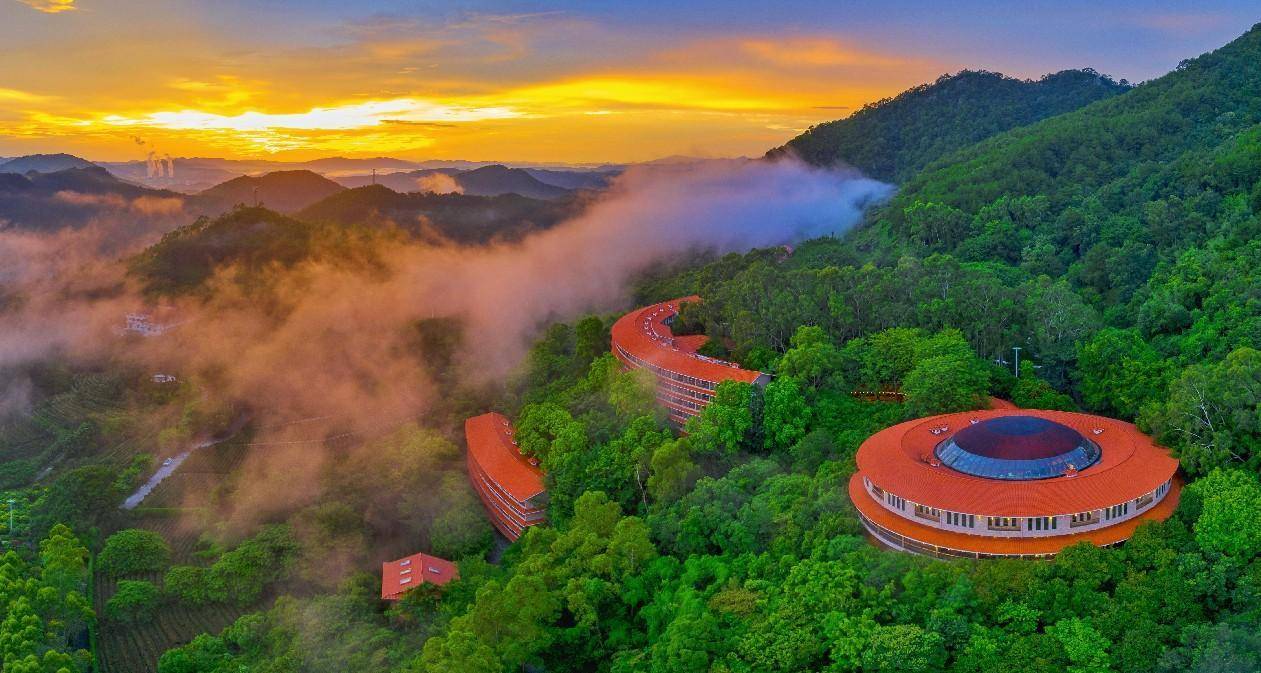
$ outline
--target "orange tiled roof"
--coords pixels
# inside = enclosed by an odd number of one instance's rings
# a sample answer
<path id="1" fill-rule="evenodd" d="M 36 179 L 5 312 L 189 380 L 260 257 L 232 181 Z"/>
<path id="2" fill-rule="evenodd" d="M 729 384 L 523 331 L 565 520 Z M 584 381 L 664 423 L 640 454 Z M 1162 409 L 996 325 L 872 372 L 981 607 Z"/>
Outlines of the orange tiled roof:
<path id="1" fill-rule="evenodd" d="M 714 382 L 733 380 L 751 383 L 764 374 L 756 371 L 746 370 L 734 365 L 696 355 L 696 349 L 705 342 L 692 336 L 674 337 L 669 327 L 663 321 L 677 313 L 680 304 L 697 302 L 701 299 L 696 296 L 689 296 L 640 308 L 621 317 L 611 328 L 611 341 L 636 357 L 670 371 Z"/>
<path id="2" fill-rule="evenodd" d="M 994 537 L 969 534 L 939 529 L 912 521 L 893 513 L 874 501 L 862 484 L 862 473 L 854 473 L 849 484 L 849 497 L 862 514 L 878 525 L 923 543 L 981 554 L 1008 555 L 1035 555 L 1054 554 L 1068 546 L 1085 540 L 1101 547 L 1129 539 L 1142 522 L 1164 520 L 1172 514 L 1178 502 L 1181 485 L 1179 479 L 1174 479 L 1169 492 L 1162 500 L 1142 514 L 1110 526 L 1072 534 L 1037 537 Z"/>
<path id="3" fill-rule="evenodd" d="M 524 456 L 513 442 L 511 425 L 506 417 L 498 413 L 491 412 L 467 419 L 465 425 L 466 436 L 470 460 L 475 461 L 487 475 L 512 497 L 523 502 L 544 492 L 544 473 Z"/>
<path id="4" fill-rule="evenodd" d="M 395 600 L 408 590 L 425 583 L 441 586 L 459 577 L 458 568 L 452 562 L 422 553 L 418 553 L 398 560 L 382 563 L 382 579 L 381 598 L 385 600 Z"/>
<path id="5" fill-rule="evenodd" d="M 1150 492 L 1174 476 L 1179 463 L 1131 424 L 1098 416 L 1058 411 L 995 409 L 944 415 L 905 422 L 872 435 L 859 448 L 856 461 L 860 472 L 880 487 L 913 502 L 945 510 L 989 516 L 1012 516 L 1017 517 L 1063 515 L 1104 508 Z M 1006 481 L 970 476 L 928 461 L 936 445 L 975 421 L 1015 414 L 1038 416 L 1067 426 L 1098 444 L 1102 450 L 1100 461 L 1073 476 L 1025 481 Z M 946 431 L 933 435 L 932 430 L 946 427 Z"/>

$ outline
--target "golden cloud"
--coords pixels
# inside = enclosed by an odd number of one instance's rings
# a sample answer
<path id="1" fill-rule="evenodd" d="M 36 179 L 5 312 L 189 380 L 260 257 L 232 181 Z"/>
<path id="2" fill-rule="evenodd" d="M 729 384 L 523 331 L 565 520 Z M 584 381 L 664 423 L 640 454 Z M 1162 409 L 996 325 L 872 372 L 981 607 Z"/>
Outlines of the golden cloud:
<path id="1" fill-rule="evenodd" d="M 27 103 L 34 103 L 49 100 L 49 97 L 20 90 L 0 87 L 0 101 Z"/>
<path id="2" fill-rule="evenodd" d="M 507 107 L 479 107 L 444 103 L 414 98 L 399 98 L 325 107 L 315 107 L 301 113 L 272 113 L 249 111 L 233 115 L 227 115 L 196 110 L 164 111 L 152 112 L 136 117 L 109 115 L 102 120 L 107 124 L 118 126 L 141 126 L 175 130 L 254 132 L 286 129 L 299 130 L 347 130 L 374 127 L 390 121 L 417 122 L 463 122 L 502 119 L 521 116 L 519 112 Z"/>
<path id="3" fill-rule="evenodd" d="M 75 10 L 75 0 L 16 0 L 19 2 L 41 12 L 52 14 Z"/>

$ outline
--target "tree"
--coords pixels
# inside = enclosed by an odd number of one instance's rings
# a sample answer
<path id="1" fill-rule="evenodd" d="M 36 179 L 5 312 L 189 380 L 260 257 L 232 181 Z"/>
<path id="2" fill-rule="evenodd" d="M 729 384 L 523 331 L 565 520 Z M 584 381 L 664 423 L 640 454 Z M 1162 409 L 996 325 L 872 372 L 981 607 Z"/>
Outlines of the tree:
<path id="1" fill-rule="evenodd" d="M 1229 673 L 1261 670 L 1261 630 L 1256 629 L 1255 625 L 1218 623 L 1194 625 L 1187 628 L 1183 638 L 1183 646 L 1163 652 L 1155 671 L 1159 673 Z"/>
<path id="2" fill-rule="evenodd" d="M 903 386 L 908 416 L 913 417 L 984 408 L 987 404 L 986 396 L 989 380 L 988 371 L 974 358 L 967 359 L 948 355 L 928 357 L 918 363 L 907 375 Z"/>
<path id="3" fill-rule="evenodd" d="M 751 384 L 734 381 L 725 381 L 718 384 L 713 399 L 698 416 L 688 421 L 687 430 L 692 447 L 698 453 L 713 453 L 728 456 L 745 447 L 747 435 L 753 428 L 754 421 L 751 405 L 754 390 Z"/>
<path id="4" fill-rule="evenodd" d="M 140 529 L 126 529 L 111 535 L 97 558 L 97 562 L 100 569 L 113 577 L 161 572 L 169 563 L 171 552 L 169 546 L 160 534 L 152 531 Z"/>
<path id="5" fill-rule="evenodd" d="M 122 580 L 118 582 L 116 593 L 106 602 L 106 613 L 110 618 L 121 622 L 133 624 L 151 619 L 160 601 L 160 593 L 157 587 L 151 582 L 140 580 Z"/>
<path id="6" fill-rule="evenodd" d="M 1104 328 L 1078 347 L 1077 377 L 1083 401 L 1090 408 L 1115 414 L 1125 418 L 1135 418 L 1145 406 L 1162 396 L 1165 383 L 1165 368 L 1160 354 L 1133 329 Z"/>
<path id="7" fill-rule="evenodd" d="M 430 542 L 432 550 L 436 555 L 446 558 L 459 558 L 470 555 L 479 555 L 490 549 L 493 542 L 493 532 L 479 505 L 477 498 L 462 475 L 448 473 L 442 480 L 439 499 L 443 504 L 443 509 L 435 518 L 430 531 Z"/>
<path id="8" fill-rule="evenodd" d="M 1032 373 L 1033 366 L 1027 368 L 1023 367 L 1020 378 L 1014 382 L 1011 393 L 1011 401 L 1019 407 L 1027 409 L 1044 409 L 1068 411 L 1076 410 L 1077 406 L 1071 397 L 1054 389 L 1045 381 Z"/>
<path id="9" fill-rule="evenodd" d="M 1086 340 L 1098 329 L 1099 317 L 1064 280 L 1055 281 L 1042 277 L 1031 284 L 1026 305 L 1032 344 L 1037 358 L 1045 367 L 1044 375 L 1054 383 L 1063 381 L 1069 365 L 1076 357 L 1078 344 Z"/>
<path id="10" fill-rule="evenodd" d="M 1217 467 L 1242 466 L 1254 470 L 1261 468 L 1261 351 L 1250 348 L 1241 348 L 1231 352 L 1223 362 L 1197 364 L 1186 368 L 1170 385 L 1168 397 L 1163 408 L 1150 419 L 1160 436 L 1173 441 L 1185 470 L 1194 475 L 1204 474 Z"/>
<path id="11" fill-rule="evenodd" d="M 1242 470 L 1218 468 L 1186 488 L 1202 499 L 1202 509 L 1193 526 L 1196 542 L 1205 550 L 1237 557 L 1246 562 L 1261 553 L 1261 485 L 1255 475 Z"/>
<path id="12" fill-rule="evenodd" d="M 840 352 L 820 326 L 804 325 L 797 329 L 790 342 L 792 347 L 784 353 L 777 366 L 777 375 L 797 378 L 816 390 L 826 384 L 830 387 L 836 387 L 844 384 L 836 380 L 840 367 Z"/>
<path id="13" fill-rule="evenodd" d="M 37 535 L 42 535 L 59 522 L 77 530 L 86 531 L 112 517 L 124 495 L 118 488 L 116 472 L 112 468 L 96 465 L 90 465 L 71 470 L 56 480 L 32 509 L 32 527 Z"/>
<path id="14" fill-rule="evenodd" d="M 941 635 L 927 631 L 917 625 L 876 626 L 861 657 L 863 672 L 868 673 L 928 673 L 941 670 L 945 662 L 946 653 Z"/>
<path id="15" fill-rule="evenodd" d="M 764 391 L 763 424 L 764 448 L 774 451 L 784 450 L 796 444 L 806 433 L 810 425 L 811 409 L 802 395 L 797 380 L 790 377 L 780 377 L 767 384 Z"/>
<path id="16" fill-rule="evenodd" d="M 207 585 L 206 569 L 201 567 L 176 565 L 171 567 L 165 574 L 163 582 L 163 589 L 168 596 L 173 597 L 191 606 L 201 605 L 209 601 Z"/>
<path id="17" fill-rule="evenodd" d="M 924 335 L 921 330 L 912 328 L 891 328 L 872 335 L 866 339 L 862 348 L 861 381 L 865 386 L 879 390 L 898 387 L 915 365 L 917 348 Z"/>
<path id="18" fill-rule="evenodd" d="M 698 466 L 691 459 L 688 442 L 682 438 L 662 443 L 653 453 L 651 460 L 651 473 L 647 481 L 647 488 L 653 500 L 666 505 L 676 500 L 688 491 L 699 473 Z"/>
<path id="19" fill-rule="evenodd" d="M 1047 629 L 1048 633 L 1059 640 L 1072 663 L 1068 668 L 1068 673 L 1109 673 L 1111 669 L 1108 653 L 1109 641 L 1087 622 L 1079 618 L 1072 618 L 1059 621 Z"/>
<path id="20" fill-rule="evenodd" d="M 255 536 L 243 542 L 234 549 L 223 554 L 208 570 L 206 576 L 207 595 L 213 602 L 231 602 L 239 606 L 247 606 L 259 600 L 268 584 L 287 575 L 292 561 L 298 550 L 288 527 L 283 525 L 272 525 L 266 527 Z"/>
<path id="21" fill-rule="evenodd" d="M 939 203 L 925 203 L 917 201 L 903 211 L 909 235 L 921 243 L 932 248 L 943 249 L 952 249 L 967 236 L 971 227 L 971 218 L 957 208 Z"/>

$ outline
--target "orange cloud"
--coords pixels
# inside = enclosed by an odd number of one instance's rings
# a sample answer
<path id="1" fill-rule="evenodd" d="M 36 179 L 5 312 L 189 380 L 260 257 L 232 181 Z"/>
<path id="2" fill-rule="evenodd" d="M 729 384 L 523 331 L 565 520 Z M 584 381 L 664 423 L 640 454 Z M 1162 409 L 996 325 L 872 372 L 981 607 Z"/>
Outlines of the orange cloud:
<path id="1" fill-rule="evenodd" d="M 903 59 L 851 48 L 835 40 L 818 38 L 797 38 L 799 39 L 775 40 L 749 39 L 741 42 L 740 47 L 742 51 L 764 61 L 781 66 L 838 66 L 847 65 L 870 66 L 894 66 L 906 63 Z"/>
<path id="2" fill-rule="evenodd" d="M 75 10 L 75 0 L 16 0 L 40 12 L 52 14 Z"/>

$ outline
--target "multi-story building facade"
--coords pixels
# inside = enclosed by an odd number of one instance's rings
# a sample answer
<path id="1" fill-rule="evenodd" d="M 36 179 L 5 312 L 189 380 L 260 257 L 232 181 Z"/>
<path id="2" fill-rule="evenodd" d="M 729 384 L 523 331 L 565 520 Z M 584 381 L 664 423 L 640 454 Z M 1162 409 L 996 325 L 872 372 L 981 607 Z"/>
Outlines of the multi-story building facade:
<path id="1" fill-rule="evenodd" d="M 680 304 L 700 301 L 699 297 L 691 296 L 638 309 L 620 318 L 613 326 L 611 332 L 612 351 L 627 369 L 648 369 L 656 378 L 657 400 L 668 409 L 671 422 L 681 427 L 689 419 L 700 414 L 701 410 L 710 402 L 719 383 L 732 380 L 761 385 L 770 380 L 769 375 L 741 368 L 733 363 L 701 355 L 695 351 L 706 342 L 704 336 L 675 336 L 670 327 L 677 316 Z"/>
<path id="2" fill-rule="evenodd" d="M 882 543 L 901 550 L 939 557 L 993 558 L 998 557 L 1048 558 L 1070 545 L 1084 540 L 1103 547 L 1126 541 L 1142 521 L 1168 518 L 1177 504 L 1180 487 L 1177 461 L 1131 424 L 1094 415 L 1040 410 L 995 409 L 944 415 L 906 422 L 874 434 L 858 448 L 857 469 L 849 484 L 850 495 L 867 530 Z"/>
<path id="3" fill-rule="evenodd" d="M 544 522 L 546 517 L 546 491 L 544 485 L 544 474 L 534 458 L 522 454 L 513 437 L 514 430 L 506 416 L 492 412 L 467 419 L 465 425 L 467 445 L 467 465 L 472 486 L 479 496 L 493 525 L 509 540 L 516 541 L 527 527 Z"/>

